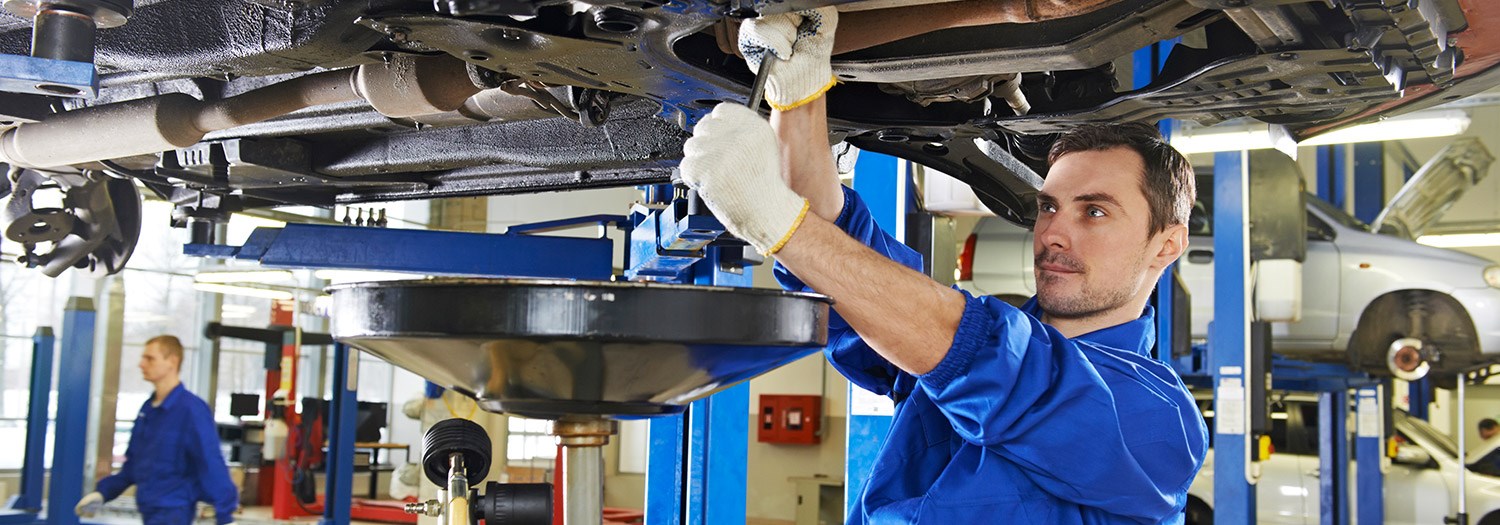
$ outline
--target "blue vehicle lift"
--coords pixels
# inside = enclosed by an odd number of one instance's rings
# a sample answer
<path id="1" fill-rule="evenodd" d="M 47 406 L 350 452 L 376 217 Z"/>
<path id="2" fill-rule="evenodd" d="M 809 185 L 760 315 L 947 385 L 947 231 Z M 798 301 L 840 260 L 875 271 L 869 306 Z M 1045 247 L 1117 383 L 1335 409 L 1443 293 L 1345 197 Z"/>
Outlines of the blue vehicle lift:
<path id="1" fill-rule="evenodd" d="M 12 497 L 0 514 L 0 523 L 35 523 L 42 508 L 41 496 L 45 472 L 44 463 L 48 421 L 49 394 L 51 387 L 55 341 L 55 337 L 51 327 L 39 327 L 33 337 L 33 348 L 30 378 L 26 437 L 20 487 L 18 494 Z"/>
<path id="2" fill-rule="evenodd" d="M 750 266 L 760 260 L 741 242 L 718 240 L 726 229 L 711 216 L 700 212 L 696 198 L 664 185 L 646 188 L 649 206 L 637 206 L 628 216 L 600 215 L 514 226 L 503 234 L 487 234 L 299 224 L 256 229 L 243 246 L 191 244 L 184 248 L 189 255 L 257 261 L 268 268 L 339 268 L 393 271 L 449 276 L 552 278 L 611 280 L 612 242 L 606 238 L 547 237 L 535 234 L 590 224 L 618 228 L 626 232 L 625 277 L 659 282 L 721 286 L 751 286 Z M 749 434 L 749 385 L 743 383 L 691 404 L 683 414 L 652 418 L 647 473 L 646 522 L 652 524 L 706 524 L 744 522 L 746 504 L 746 469 Z M 352 372 L 357 354 L 343 344 L 335 345 L 334 385 L 323 524 L 348 523 L 350 514 L 356 384 Z"/>
<path id="3" fill-rule="evenodd" d="M 39 327 L 34 337 L 26 437 L 20 491 L 0 512 L 0 525 L 42 523 L 64 525 L 75 525 L 81 522 L 72 509 L 83 494 L 83 480 L 96 312 L 91 298 L 71 297 L 64 310 L 60 355 L 53 351 L 57 342 L 50 327 Z M 52 390 L 54 357 L 58 358 L 58 368 L 67 372 L 57 374 L 56 397 L 56 428 L 53 434 L 53 456 L 47 492 L 46 515 L 42 515 L 42 488 L 46 472 L 43 468 L 47 438 L 49 394 Z"/>
<path id="4" fill-rule="evenodd" d="M 1252 381 L 1263 381 L 1268 371 L 1275 390 L 1318 392 L 1320 418 L 1320 524 L 1341 525 L 1350 523 L 1350 433 L 1347 427 L 1351 390 L 1358 407 L 1354 447 L 1358 474 L 1355 507 L 1360 523 L 1382 523 L 1384 515 L 1382 460 L 1386 453 L 1389 384 L 1337 364 L 1308 363 L 1277 357 L 1271 360 L 1269 371 L 1249 358 L 1253 330 L 1248 287 L 1250 268 L 1248 218 L 1250 165 L 1248 152 L 1225 152 L 1216 154 L 1214 164 L 1214 224 L 1241 226 L 1215 228 L 1214 243 L 1215 320 L 1210 327 L 1208 347 L 1195 347 L 1193 356 L 1172 361 L 1186 383 L 1214 388 L 1214 481 L 1214 519 L 1221 523 L 1252 523 L 1256 521 L 1256 491 L 1253 459 L 1259 454 L 1251 429 L 1249 400 Z"/>

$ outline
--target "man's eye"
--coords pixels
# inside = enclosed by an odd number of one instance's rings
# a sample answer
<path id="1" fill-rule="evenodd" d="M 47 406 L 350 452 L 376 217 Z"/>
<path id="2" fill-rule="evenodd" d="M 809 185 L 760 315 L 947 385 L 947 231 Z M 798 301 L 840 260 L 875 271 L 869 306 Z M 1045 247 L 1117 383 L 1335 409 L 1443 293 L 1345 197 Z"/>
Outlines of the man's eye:
<path id="1" fill-rule="evenodd" d="M 1087 210 L 1088 216 L 1096 218 L 1103 217 L 1107 214 L 1101 208 L 1095 207 L 1091 207 Z"/>
<path id="2" fill-rule="evenodd" d="M 1055 206 L 1049 203 L 1040 203 L 1039 206 L 1039 211 L 1047 213 L 1051 213 L 1055 212 Z"/>

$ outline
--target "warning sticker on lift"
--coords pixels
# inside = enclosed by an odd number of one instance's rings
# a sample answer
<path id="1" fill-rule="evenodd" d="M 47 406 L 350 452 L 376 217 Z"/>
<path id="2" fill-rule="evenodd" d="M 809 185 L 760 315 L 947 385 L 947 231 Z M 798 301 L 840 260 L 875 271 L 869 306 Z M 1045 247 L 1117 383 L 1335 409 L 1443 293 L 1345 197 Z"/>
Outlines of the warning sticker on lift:
<path id="1" fill-rule="evenodd" d="M 873 393 L 857 386 L 850 386 L 849 414 L 855 416 L 894 416 L 894 403 L 891 398 Z"/>
<path id="2" fill-rule="evenodd" d="M 1216 434 L 1235 434 L 1242 435 L 1247 433 L 1247 419 L 1245 411 L 1245 388 L 1242 378 L 1236 377 L 1221 376 L 1216 390 L 1215 413 Z"/>
<path id="3" fill-rule="evenodd" d="M 1359 395 L 1357 406 L 1357 437 L 1366 438 L 1381 438 L 1382 426 L 1380 404 L 1378 398 L 1373 395 Z"/>

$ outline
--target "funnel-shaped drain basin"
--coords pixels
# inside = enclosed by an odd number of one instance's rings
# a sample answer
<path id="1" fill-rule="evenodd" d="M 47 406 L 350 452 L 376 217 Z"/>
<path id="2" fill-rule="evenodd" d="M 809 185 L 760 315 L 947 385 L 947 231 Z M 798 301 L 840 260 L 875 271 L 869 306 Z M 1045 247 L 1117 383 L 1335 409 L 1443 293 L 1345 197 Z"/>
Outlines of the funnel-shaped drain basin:
<path id="1" fill-rule="evenodd" d="M 334 286 L 332 333 L 336 339 L 412 371 L 435 383 L 474 396 L 485 410 L 549 419 L 570 415 L 653 415 L 679 412 L 689 402 L 803 357 L 826 344 L 830 300 L 819 295 L 765 290 L 637 283 L 466 279 L 458 280 L 400 281 Z"/>

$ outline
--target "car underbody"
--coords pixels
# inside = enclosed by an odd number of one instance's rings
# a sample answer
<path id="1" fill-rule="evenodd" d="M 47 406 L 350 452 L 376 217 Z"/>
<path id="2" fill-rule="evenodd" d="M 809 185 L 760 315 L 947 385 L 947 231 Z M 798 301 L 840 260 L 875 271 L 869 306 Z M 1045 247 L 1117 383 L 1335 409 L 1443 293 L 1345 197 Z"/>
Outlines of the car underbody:
<path id="1" fill-rule="evenodd" d="M 98 94 L 94 98 L 5 93 L 0 100 L 0 155 L 17 181 L 22 171 L 92 175 L 93 182 L 133 178 L 179 207 L 178 219 L 218 221 L 239 209 L 287 204 L 309 205 L 550 191 L 658 183 L 670 180 L 692 123 L 719 102 L 744 103 L 753 78 L 732 46 L 740 18 L 832 4 L 824 1 L 597 0 L 137 0 L 123 25 L 97 31 Z M 988 207 L 1011 222 L 1027 223 L 1053 135 L 1079 123 L 1176 118 L 1206 123 L 1248 117 L 1283 126 L 1296 138 L 1454 99 L 1500 83 L 1498 7 L 1484 1 L 1296 0 L 973 0 L 958 2 L 867 0 L 843 3 L 833 67 L 842 84 L 829 93 L 832 142 L 902 157 L 950 174 L 973 187 Z M 1138 87 L 1122 82 L 1121 59 L 1156 42 L 1180 38 L 1153 79 Z M 0 53 L 23 56 L 31 49 L 32 20 L 0 14 Z M 7 9 L 25 14 L 36 0 L 10 0 Z M 123 0 L 54 0 L 59 4 L 121 4 Z M 44 93 L 68 89 L 39 85 Z"/>

